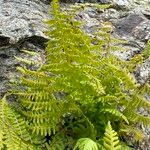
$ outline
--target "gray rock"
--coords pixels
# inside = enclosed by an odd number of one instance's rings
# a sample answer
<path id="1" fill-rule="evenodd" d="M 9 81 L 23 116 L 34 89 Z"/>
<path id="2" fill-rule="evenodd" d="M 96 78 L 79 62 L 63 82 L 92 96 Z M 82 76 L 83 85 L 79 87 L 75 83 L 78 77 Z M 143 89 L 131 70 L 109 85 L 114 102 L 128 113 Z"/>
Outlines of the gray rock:
<path id="1" fill-rule="evenodd" d="M 122 6 L 128 5 L 134 1 L 131 0 L 99 0 L 97 1 L 103 4 L 113 4 L 117 5 Z"/>
<path id="2" fill-rule="evenodd" d="M 44 47 L 44 43 L 47 41 L 47 37 L 45 36 L 43 32 L 47 29 L 45 25 L 43 24 L 43 20 L 48 19 L 49 17 L 48 11 L 50 6 L 43 3 L 38 0 L 32 0 L 34 1 L 28 0 L 0 0 L 0 97 L 2 97 L 5 92 L 9 89 L 9 80 L 14 76 L 16 76 L 15 70 L 16 66 L 18 66 L 21 64 L 15 59 L 14 55 L 19 57 L 23 55 L 23 58 L 28 58 L 30 57 L 20 52 L 21 49 L 30 49 L 38 51 Z M 31 58 L 34 59 L 35 61 L 35 58 Z M 29 44 L 24 44 L 27 43 Z"/>
<path id="3" fill-rule="evenodd" d="M 98 19 L 103 20 L 111 21 L 115 20 L 117 21 L 117 20 L 120 16 L 120 14 L 116 9 L 112 8 L 108 9 L 105 11 L 106 12 L 99 16 L 101 17 Z"/>
<path id="4" fill-rule="evenodd" d="M 133 14 L 130 14 L 126 17 L 119 19 L 115 26 L 116 28 L 116 32 L 121 35 L 123 36 L 124 35 L 129 35 L 131 36 L 133 31 L 135 28 L 136 27 L 142 22 L 143 22 L 145 18 L 141 15 L 139 14 L 131 13 Z"/>
<path id="5" fill-rule="evenodd" d="M 134 4 L 133 0 L 111 0 L 113 1 L 112 4 L 116 7 L 114 8 L 124 10 L 122 9 L 127 10 L 131 9 L 133 4 Z"/>
<path id="6" fill-rule="evenodd" d="M 138 67 L 136 71 L 136 75 L 135 73 L 137 79 L 140 83 L 144 83 L 144 82 L 148 77 L 150 74 L 150 57 L 146 60 L 145 60 L 143 64 L 139 66 Z"/>
<path id="7" fill-rule="evenodd" d="M 98 2 L 100 2 L 102 4 L 109 4 L 113 1 L 111 0 L 98 0 Z"/>
<path id="8" fill-rule="evenodd" d="M 0 99 L 10 88 L 10 81 L 12 81 L 16 78 L 18 78 L 18 73 L 16 73 L 16 67 L 25 65 L 25 64 L 20 62 L 17 60 L 16 60 L 15 56 L 18 57 L 29 60 L 35 62 L 37 62 L 37 64 L 42 63 L 40 64 L 44 63 L 45 59 L 44 55 L 43 54 L 44 51 L 40 46 L 32 44 L 31 41 L 25 41 L 19 45 L 14 45 L 10 47 L 6 48 L 0 50 Z M 38 55 L 32 56 L 25 53 L 21 52 L 21 50 L 25 50 L 24 49 L 36 51 Z M 32 69 L 34 69 L 38 67 L 39 66 L 36 66 L 33 68 L 31 65 Z"/>
<path id="9" fill-rule="evenodd" d="M 38 0 L 31 1 L 29 0 L 4 0 L 6 1 L 0 0 L 0 46 L 12 44 L 14 44 L 23 39 L 34 36 L 39 36 L 45 38 L 47 37 L 43 34 L 44 29 L 45 31 L 46 29 L 45 25 L 43 25 L 42 21 L 45 19 L 49 18 L 48 12 L 49 6 L 42 3 Z"/>
<path id="10" fill-rule="evenodd" d="M 150 38 L 150 20 L 142 22 L 138 25 L 138 26 L 134 28 L 132 32 L 133 36 L 142 41 L 148 41 Z"/>

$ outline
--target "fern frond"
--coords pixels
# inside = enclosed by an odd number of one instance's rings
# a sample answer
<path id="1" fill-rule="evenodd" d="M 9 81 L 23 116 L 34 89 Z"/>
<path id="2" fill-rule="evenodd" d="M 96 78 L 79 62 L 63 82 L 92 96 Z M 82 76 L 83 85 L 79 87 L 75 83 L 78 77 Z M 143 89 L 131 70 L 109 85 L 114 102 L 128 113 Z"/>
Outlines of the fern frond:
<path id="1" fill-rule="evenodd" d="M 31 51 L 27 50 L 21 50 L 22 52 L 30 56 L 30 59 L 28 58 L 29 59 L 15 56 L 15 59 L 20 62 L 24 63 L 26 65 L 32 66 L 30 65 L 34 66 L 37 65 L 35 66 L 40 66 L 43 64 L 41 62 L 35 59 L 36 58 L 40 57 L 40 55 L 36 52 Z"/>
<path id="2" fill-rule="evenodd" d="M 78 137 L 79 139 L 74 149 L 89 150 L 98 150 L 100 146 L 95 142 L 92 139 L 96 139 L 98 131 L 102 134 L 97 137 L 102 137 L 104 130 L 104 125 L 108 122 L 106 129 L 104 140 L 104 147 L 108 150 L 116 150 L 120 149 L 119 141 L 116 133 L 111 127 L 109 120 L 111 120 L 115 128 L 121 128 L 117 126 L 123 123 L 130 125 L 131 124 L 136 124 L 139 120 L 147 125 L 150 119 L 136 114 L 136 110 L 141 107 L 149 108 L 149 102 L 145 101 L 144 97 L 146 91 L 149 91 L 149 86 L 145 84 L 140 93 L 135 78 L 133 77 L 124 61 L 121 60 L 112 54 L 112 50 L 118 49 L 118 45 L 117 40 L 111 38 L 111 33 L 113 29 L 112 25 L 109 22 L 102 24 L 100 32 L 91 37 L 80 30 L 80 23 L 74 19 L 71 13 L 62 12 L 60 8 L 57 0 L 52 0 L 52 13 L 53 15 L 51 20 L 47 22 L 49 29 L 46 33 L 50 39 L 47 43 L 46 54 L 46 62 L 35 71 L 22 67 L 17 68 L 21 75 L 20 80 L 16 84 L 17 88 L 11 91 L 17 96 L 18 111 L 26 122 L 28 122 L 28 129 L 32 134 L 43 138 L 46 136 L 52 137 L 48 144 L 49 149 L 56 147 L 56 149 L 60 149 L 62 143 L 60 141 L 60 147 L 53 145 L 53 136 L 62 129 L 64 132 L 65 136 L 72 136 L 73 140 L 75 140 L 75 134 L 80 132 L 86 124 L 86 129 L 90 130 L 90 136 L 83 136 L 92 138 L 90 139 Z M 66 114 L 74 115 L 74 122 L 71 125 L 66 120 Z M 65 133 L 64 126 L 68 123 L 69 132 Z M 75 127 L 79 127 L 81 130 L 75 130 Z M 79 120 L 85 119 L 82 123 Z M 75 126 L 74 123 L 80 124 Z M 93 44 L 94 41 L 97 44 Z M 27 60 L 21 60 L 25 62 Z"/>
<path id="3" fill-rule="evenodd" d="M 150 95 L 150 84 L 146 83 L 143 88 L 140 92 L 143 94 L 145 94 L 145 93 L 149 95 Z"/>
<path id="4" fill-rule="evenodd" d="M 133 113 L 133 111 L 130 119 L 131 120 L 134 122 L 134 121 L 140 123 L 141 123 L 145 126 L 149 126 L 150 124 L 150 117 L 149 116 L 145 116 L 138 113 Z"/>
<path id="5" fill-rule="evenodd" d="M 103 137 L 104 144 L 104 148 L 107 150 L 120 150 L 121 148 L 121 147 L 119 143 L 119 138 L 118 140 L 117 134 L 112 128 L 110 123 L 109 121 L 105 130 L 104 139 Z"/>
<path id="6" fill-rule="evenodd" d="M 100 110 L 101 112 L 107 114 L 105 113 L 109 113 L 117 117 L 119 117 L 124 120 L 128 125 L 129 123 L 129 122 L 126 116 L 125 116 L 120 112 L 116 109 L 107 108 L 103 108 Z"/>
<path id="7" fill-rule="evenodd" d="M 22 62 L 28 65 L 35 65 L 36 63 L 36 62 L 26 59 L 21 58 L 19 57 L 15 57 L 16 60 L 20 62 Z"/>
<path id="8" fill-rule="evenodd" d="M 150 55 L 150 40 L 148 40 L 147 45 L 143 52 L 142 53 L 142 54 L 145 59 L 149 57 Z"/>
<path id="9" fill-rule="evenodd" d="M 34 142 L 31 135 L 30 135 L 28 131 L 28 127 L 25 121 L 19 114 L 15 112 L 15 111 L 7 102 L 5 98 L 1 100 L 0 101 L 0 149 L 7 148 L 7 150 L 16 150 L 25 149 L 34 150 L 36 147 L 36 145 L 34 145 Z"/>
<path id="10" fill-rule="evenodd" d="M 46 142 L 46 146 L 47 150 L 65 150 L 65 148 L 68 143 L 65 142 L 67 142 L 63 134 L 61 133 L 56 133 L 52 139 L 47 143 Z"/>
<path id="11" fill-rule="evenodd" d="M 141 115 L 137 113 L 138 109 L 143 108 L 144 108 L 145 111 L 149 111 L 150 106 L 150 102 L 144 98 L 139 95 L 136 94 L 132 96 L 132 100 L 128 102 L 128 103 L 124 111 L 123 112 L 124 115 L 129 117 L 127 118 L 132 122 L 133 120 L 137 122 L 140 122 L 147 126 L 150 124 L 150 120 L 149 119 L 150 117 L 148 116 Z"/>
<path id="12" fill-rule="evenodd" d="M 78 140 L 74 148 L 74 150 L 78 150 L 76 149 L 83 150 L 98 150 L 98 146 L 97 143 L 92 140 L 88 138 L 82 138 Z"/>
<path id="13" fill-rule="evenodd" d="M 136 127 L 132 126 L 134 125 L 129 126 L 122 124 L 121 128 L 119 133 L 124 136 L 125 135 L 131 135 L 129 134 L 133 135 L 134 139 L 137 141 L 139 141 L 143 139 L 144 138 L 144 134 L 141 130 Z"/>
<path id="14" fill-rule="evenodd" d="M 34 56 L 39 55 L 37 52 L 26 50 L 20 50 L 23 52 L 31 56 Z"/>
<path id="15" fill-rule="evenodd" d="M 120 145 L 121 145 L 121 149 L 119 150 L 132 150 L 130 147 L 126 145 L 126 143 L 121 142 Z"/>

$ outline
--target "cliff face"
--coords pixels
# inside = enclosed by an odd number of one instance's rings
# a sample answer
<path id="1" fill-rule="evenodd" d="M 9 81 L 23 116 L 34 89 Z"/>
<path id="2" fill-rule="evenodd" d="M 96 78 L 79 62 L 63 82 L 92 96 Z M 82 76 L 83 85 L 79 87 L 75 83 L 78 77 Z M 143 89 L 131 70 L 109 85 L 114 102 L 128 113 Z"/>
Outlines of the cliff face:
<path id="1" fill-rule="evenodd" d="M 43 33 L 46 29 L 45 25 L 43 24 L 43 20 L 49 18 L 48 12 L 49 8 L 49 5 L 47 5 L 37 0 L 29 1 L 31 0 L 0 0 L 0 95 L 4 95 L 2 94 L 7 90 L 8 86 L 7 84 L 9 79 L 13 76 L 15 71 L 15 67 L 20 64 L 15 60 L 14 56 L 18 56 L 22 55 L 21 50 L 24 49 L 34 49 L 36 50 L 43 49 L 44 44 L 46 41 L 46 37 Z"/>
<path id="2" fill-rule="evenodd" d="M 39 61 L 43 61 L 44 55 L 44 51 L 45 43 L 48 39 L 43 32 L 48 28 L 43 24 L 43 20 L 50 18 L 48 11 L 50 8 L 49 4 L 49 0 L 0 0 L 0 98 L 8 90 L 9 86 L 9 82 L 11 78 L 18 75 L 15 72 L 16 66 L 22 65 L 13 57 L 16 56 L 23 57 Z M 90 6 L 86 8 L 78 14 L 77 18 L 85 22 L 84 30 L 88 33 L 92 33 L 94 27 L 98 26 L 101 22 L 106 21 L 111 21 L 114 27 L 114 31 L 113 36 L 115 37 L 124 39 L 129 41 L 129 45 L 124 45 L 122 46 L 128 50 L 114 53 L 121 58 L 127 60 L 131 59 L 133 56 L 141 52 L 145 47 L 147 42 L 150 37 L 150 7 L 149 0 L 142 1 L 138 0 L 99 0 L 100 3 L 111 3 L 114 5 L 112 7 L 104 11 L 100 11 Z M 145 80 L 150 72 L 150 58 L 148 58 L 142 65 L 138 67 L 135 73 L 137 80 L 141 83 Z M 140 143 L 136 149 L 148 150 L 150 147 L 148 140 L 148 137 L 150 133 L 149 129 L 144 129 L 146 134 L 144 142 Z M 33 50 L 37 51 L 40 55 L 37 57 L 29 57 L 20 51 L 24 49 Z M 68 7 L 68 4 L 63 4 L 63 8 Z"/>

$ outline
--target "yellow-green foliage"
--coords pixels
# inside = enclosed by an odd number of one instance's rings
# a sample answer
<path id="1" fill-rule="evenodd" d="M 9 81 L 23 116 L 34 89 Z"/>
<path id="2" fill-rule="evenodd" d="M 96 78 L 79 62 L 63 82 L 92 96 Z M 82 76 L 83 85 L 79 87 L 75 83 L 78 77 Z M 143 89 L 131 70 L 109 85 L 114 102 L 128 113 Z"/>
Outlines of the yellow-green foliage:
<path id="1" fill-rule="evenodd" d="M 117 134 L 112 128 L 110 124 L 110 122 L 108 122 L 105 132 L 104 139 L 103 137 L 104 143 L 104 149 L 107 150 L 120 150 L 121 149 L 121 145 L 119 144 L 119 140 L 117 136 Z"/>
<path id="2" fill-rule="evenodd" d="M 13 109 L 12 108 L 7 102 L 5 98 L 1 100 L 0 101 L 0 150 L 6 150 L 4 149 L 11 150 L 24 150 L 28 149 L 29 150 L 33 150 L 37 146 L 32 144 L 32 138 L 30 134 L 27 129 L 27 124 L 23 118 Z"/>
<path id="3" fill-rule="evenodd" d="M 142 85 L 139 86 L 130 71 L 129 66 L 111 53 L 112 50 L 118 50 L 119 46 L 115 46 L 121 41 L 112 38 L 110 34 L 112 30 L 111 25 L 107 23 L 102 24 L 100 31 L 93 38 L 83 32 L 80 28 L 80 23 L 74 20 L 74 16 L 66 13 L 65 11 L 61 13 L 57 0 L 53 0 L 52 4 L 53 12 L 52 10 L 53 18 L 46 22 L 50 30 L 46 33 L 50 39 L 47 44 L 46 53 L 46 63 L 37 70 L 31 70 L 24 67 L 18 67 L 18 69 L 22 75 L 21 75 L 20 79 L 13 88 L 12 92 L 17 98 L 16 102 L 17 106 L 12 108 L 4 101 L 0 102 L 5 104 L 12 114 L 15 112 L 19 114 L 19 118 L 24 122 L 22 129 L 26 128 L 26 135 L 29 131 L 32 136 L 47 140 L 39 144 L 43 147 L 49 149 L 59 150 L 73 149 L 77 140 L 82 139 L 78 141 L 75 150 L 78 146 L 80 150 L 86 143 L 89 150 L 96 150 L 96 146 L 101 147 L 104 134 L 104 145 L 107 150 L 108 148 L 117 149 L 118 140 L 115 133 L 108 122 L 110 121 L 113 127 L 118 133 L 122 132 L 129 132 L 138 123 L 142 123 L 145 125 L 149 125 L 150 121 L 149 117 L 143 116 L 136 111 L 143 106 L 147 111 L 150 107 L 150 103 L 143 97 L 149 93 L 149 79 Z M 15 121 L 10 122 L 15 132 L 20 136 L 21 134 L 15 126 Z M 7 133 L 6 127 L 5 131 L 1 126 L 2 136 Z M 29 64 L 35 64 L 20 58 L 18 59 Z M 4 143 L 0 145 L 5 145 L 5 138 L 1 138 Z M 4 114 L 2 117 L 7 118 L 8 114 Z M 36 143 L 23 139 L 29 143 Z M 3 121 L 0 125 L 3 126 Z"/>
<path id="4" fill-rule="evenodd" d="M 97 142 L 94 141 L 89 138 L 82 138 L 78 140 L 74 148 L 74 150 L 78 149 L 79 150 L 121 150 L 121 144 L 119 143 L 119 139 L 116 132 L 112 129 L 110 122 L 109 121 L 106 127 L 103 139 L 102 138 L 103 143 L 101 145 Z"/>
<path id="5" fill-rule="evenodd" d="M 78 150 L 76 149 L 81 150 L 98 150 L 98 148 L 97 143 L 96 143 L 92 140 L 88 138 L 81 138 L 83 139 L 79 139 L 74 149 L 74 150 Z"/>

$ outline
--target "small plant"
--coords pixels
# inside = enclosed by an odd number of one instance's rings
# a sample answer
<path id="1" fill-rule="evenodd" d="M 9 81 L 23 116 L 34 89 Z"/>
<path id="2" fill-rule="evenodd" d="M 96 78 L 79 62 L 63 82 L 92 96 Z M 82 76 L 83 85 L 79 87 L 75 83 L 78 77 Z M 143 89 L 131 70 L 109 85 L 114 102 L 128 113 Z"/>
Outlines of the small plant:
<path id="1" fill-rule="evenodd" d="M 23 137 L 19 140 L 23 145 L 22 149 L 26 149 L 32 145 L 31 149 L 39 149 L 64 150 L 68 149 L 91 150 L 104 149 L 108 150 L 112 149 L 117 150 L 123 145 L 119 143 L 119 138 L 123 134 L 132 132 L 137 133 L 133 128 L 139 123 L 149 126 L 150 118 L 138 114 L 137 110 L 142 107 L 148 110 L 150 108 L 150 104 L 144 97 L 146 93 L 149 94 L 149 85 L 148 80 L 142 85 L 138 85 L 131 72 L 132 70 L 126 62 L 122 61 L 111 53 L 112 50 L 118 50 L 119 46 L 115 46 L 121 41 L 111 38 L 111 25 L 108 23 L 104 23 L 101 27 L 100 31 L 92 38 L 81 31 L 79 22 L 74 19 L 74 16 L 61 11 L 57 0 L 53 0 L 52 4 L 53 12 L 52 10 L 53 18 L 47 22 L 50 30 L 46 33 L 50 39 L 47 44 L 46 53 L 46 63 L 36 70 L 27 69 L 26 67 L 19 67 L 17 68 L 22 75 L 14 87 L 11 93 L 17 97 L 15 106 L 10 106 L 5 99 L 1 103 L 2 109 L 8 108 L 10 110 L 10 114 L 17 116 L 21 119 L 19 127 L 24 134 L 29 136 L 31 138 L 26 138 L 16 127 L 16 120 L 14 119 L 8 124 L 11 124 L 15 134 L 18 134 L 13 138 Z M 6 134 L 8 130 L 7 125 L 5 131 L 2 127 L 0 138 L 4 145 L 7 146 L 2 134 Z M 1 112 L 2 113 L 1 118 L 8 118 L 9 114 Z M 15 149 L 19 148 L 19 144 L 16 139 L 17 144 Z M 29 62 L 23 59 L 19 59 L 20 61 Z M 5 125 L 2 121 L 1 126 Z M 27 146 L 23 143 L 30 144 Z M 11 136 L 7 138 L 10 140 Z M 135 63 L 133 60 L 131 62 Z"/>
<path id="2" fill-rule="evenodd" d="M 104 142 L 104 149 L 109 150 L 120 150 L 121 148 L 121 144 L 120 146 L 119 141 L 117 135 L 117 134 L 112 128 L 110 124 L 110 122 L 108 122 L 108 124 L 106 128 L 103 140 Z"/>
<path id="3" fill-rule="evenodd" d="M 36 141 L 35 139 L 33 140 L 28 130 L 27 126 L 27 122 L 25 122 L 24 118 L 13 109 L 8 103 L 4 97 L 1 101 L 0 99 L 0 150 L 8 149 L 9 150 L 19 150 L 21 149 L 26 150 L 26 149 L 33 150 L 35 147 L 36 149 Z"/>
<path id="4" fill-rule="evenodd" d="M 107 150 L 119 150 L 121 149 L 121 145 L 119 144 L 119 140 L 117 134 L 112 128 L 110 124 L 110 122 L 108 122 L 108 123 L 105 130 L 104 136 L 102 140 L 102 146 L 101 144 L 97 142 L 97 143 L 88 138 L 82 138 L 78 140 L 76 145 L 74 149 L 75 150 L 77 149 L 82 150 L 100 150 L 98 149 Z"/>

